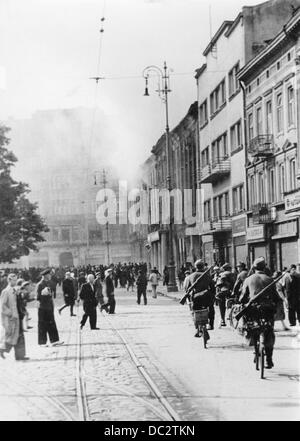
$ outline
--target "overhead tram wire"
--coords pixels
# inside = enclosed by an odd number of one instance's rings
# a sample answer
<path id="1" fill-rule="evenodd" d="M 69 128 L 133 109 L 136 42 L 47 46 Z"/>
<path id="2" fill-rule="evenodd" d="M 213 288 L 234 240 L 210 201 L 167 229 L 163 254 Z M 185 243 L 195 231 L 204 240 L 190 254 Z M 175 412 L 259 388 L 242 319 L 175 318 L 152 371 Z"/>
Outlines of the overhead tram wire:
<path id="1" fill-rule="evenodd" d="M 95 124 L 99 89 L 98 87 L 99 81 L 105 79 L 100 76 L 100 71 L 102 58 L 104 29 L 104 25 L 106 8 L 106 0 L 103 0 L 103 4 L 101 20 L 101 27 L 99 31 L 100 32 L 99 41 L 97 60 L 96 67 L 96 73 L 95 77 L 90 77 L 90 79 L 95 80 L 94 99 L 91 118 L 90 130 L 88 139 L 87 152 L 87 161 L 86 178 L 87 184 L 89 181 L 89 177 L 91 161 L 92 152 L 94 137 Z"/>

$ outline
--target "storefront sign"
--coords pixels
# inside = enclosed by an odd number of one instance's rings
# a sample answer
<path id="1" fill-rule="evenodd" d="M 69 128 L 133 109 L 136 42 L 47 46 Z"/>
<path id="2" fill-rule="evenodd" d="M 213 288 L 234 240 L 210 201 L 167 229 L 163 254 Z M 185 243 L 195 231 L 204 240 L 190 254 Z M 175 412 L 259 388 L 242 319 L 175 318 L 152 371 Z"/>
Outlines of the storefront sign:
<path id="1" fill-rule="evenodd" d="M 287 213 L 300 210 L 300 191 L 296 191 L 298 192 L 289 195 L 285 197 L 285 209 L 286 213 Z"/>
<path id="2" fill-rule="evenodd" d="M 257 241 L 261 240 L 261 241 L 265 240 L 265 234 L 264 225 L 260 225 L 260 226 L 251 227 L 247 229 L 247 240 L 250 241 Z"/>
<path id="3" fill-rule="evenodd" d="M 242 233 L 246 234 L 246 217 L 245 216 L 235 219 L 233 217 L 232 222 L 232 232 L 233 236 L 238 235 L 236 234 L 240 235 Z"/>
<path id="4" fill-rule="evenodd" d="M 153 232 L 149 234 L 148 235 L 148 242 L 155 242 L 160 240 L 159 231 L 154 231 L 156 232 Z"/>

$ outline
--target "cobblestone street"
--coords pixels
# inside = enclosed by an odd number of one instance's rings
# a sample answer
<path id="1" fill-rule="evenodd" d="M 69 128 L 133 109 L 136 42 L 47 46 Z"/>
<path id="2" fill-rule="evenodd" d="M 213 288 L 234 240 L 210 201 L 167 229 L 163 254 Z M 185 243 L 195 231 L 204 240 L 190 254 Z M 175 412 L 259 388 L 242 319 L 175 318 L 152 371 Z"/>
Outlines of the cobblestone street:
<path id="1" fill-rule="evenodd" d="M 79 334 L 79 321 L 82 311 L 80 306 L 77 317 L 70 317 L 68 309 L 64 309 L 61 316 L 56 312 L 56 320 L 63 346 L 41 348 L 37 346 L 37 313 L 34 307 L 29 310 L 34 328 L 25 334 L 28 355 L 31 359 L 26 362 L 15 362 L 12 352 L 5 360 L 1 360 L 0 397 L 0 420 L 82 420 L 78 398 L 78 368 L 86 396 L 87 414 L 85 419 L 103 421 L 137 420 L 167 421 L 172 419 L 164 404 L 165 399 L 173 411 L 176 419 L 196 421 L 207 420 L 299 420 L 299 352 L 300 344 L 296 331 L 277 331 L 274 358 L 275 369 L 266 372 L 266 379 L 261 381 L 254 367 L 252 349 L 246 346 L 243 339 L 228 327 L 212 331 L 207 351 L 203 348 L 202 341 L 193 337 L 194 331 L 188 308 L 165 296 L 160 295 L 154 300 L 148 292 L 149 302 L 147 306 L 136 304 L 136 294 L 119 289 L 116 293 L 117 306 L 115 316 L 104 316 L 98 313 L 97 330 L 91 331 L 88 322 Z M 154 393 L 140 371 L 145 371 L 160 392 L 161 397 Z M 81 362 L 78 366 L 78 346 L 80 338 Z M 55 304 L 61 305 L 61 293 Z M 138 369 L 131 357 L 138 359 Z M 128 353 L 129 346 L 134 354 Z"/>

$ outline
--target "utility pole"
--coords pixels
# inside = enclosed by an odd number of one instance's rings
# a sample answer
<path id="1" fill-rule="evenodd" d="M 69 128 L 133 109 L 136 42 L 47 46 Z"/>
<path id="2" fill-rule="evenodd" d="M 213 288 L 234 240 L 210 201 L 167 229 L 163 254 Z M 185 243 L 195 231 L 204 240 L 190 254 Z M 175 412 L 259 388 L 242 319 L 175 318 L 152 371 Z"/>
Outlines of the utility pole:
<path id="1" fill-rule="evenodd" d="M 109 247 L 111 242 L 109 240 L 109 221 L 107 221 L 106 224 L 106 242 L 107 252 L 107 263 L 108 267 L 110 263 L 110 247 Z M 106 177 L 106 173 L 104 169 L 103 171 L 103 175 L 102 184 L 104 188 L 105 191 L 106 189 L 107 181 Z M 105 192 L 105 199 L 106 197 L 106 190 Z"/>

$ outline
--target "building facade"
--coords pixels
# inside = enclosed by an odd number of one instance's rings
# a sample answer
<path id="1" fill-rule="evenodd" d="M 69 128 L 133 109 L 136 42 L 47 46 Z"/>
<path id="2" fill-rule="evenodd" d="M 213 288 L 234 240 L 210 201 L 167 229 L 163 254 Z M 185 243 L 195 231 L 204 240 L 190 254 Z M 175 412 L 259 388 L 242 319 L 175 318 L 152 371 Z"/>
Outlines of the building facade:
<path id="1" fill-rule="evenodd" d="M 267 47 L 244 67 L 239 74 L 239 78 L 244 86 L 245 94 L 246 148 L 246 178 L 248 194 L 247 229 L 247 242 L 251 263 L 257 256 L 264 256 L 272 270 L 277 269 L 281 270 L 293 263 L 297 264 L 300 260 L 299 219 L 299 199 L 300 195 L 299 162 L 300 80 L 299 60 L 300 50 L 300 12 L 298 8 L 286 24 L 281 32 L 271 41 Z"/>
<path id="2" fill-rule="evenodd" d="M 170 208 L 173 224 L 173 245 L 175 264 L 177 270 L 187 262 L 193 263 L 200 255 L 199 233 L 196 229 L 197 204 L 196 189 L 197 159 L 197 103 L 195 102 L 190 107 L 186 115 L 174 129 L 170 131 L 169 137 L 171 156 L 170 160 L 171 164 L 170 171 L 172 191 L 178 191 L 176 199 L 176 204 L 172 196 L 170 199 Z M 169 239 L 169 222 L 163 224 L 162 215 L 165 201 L 162 196 L 152 199 L 150 195 L 151 190 L 167 191 L 167 169 L 166 138 L 164 134 L 152 149 L 152 154 L 142 166 L 142 183 L 149 192 L 149 223 L 147 237 L 143 229 L 139 226 L 139 237 L 143 237 L 147 257 L 151 266 L 155 266 L 162 272 L 164 267 L 169 265 L 170 248 Z M 190 190 L 189 195 L 185 194 L 185 190 Z"/>
<path id="3" fill-rule="evenodd" d="M 221 265 L 226 261 L 234 265 L 239 261 L 249 261 L 247 241 L 247 194 L 245 164 L 246 160 L 245 145 L 244 105 L 243 92 L 240 86 L 237 75 L 241 68 L 267 45 L 282 28 L 291 15 L 292 8 L 290 2 L 279 0 L 272 0 L 253 7 L 244 7 L 234 21 L 225 21 L 216 33 L 204 51 L 205 62 L 196 72 L 198 97 L 199 155 L 200 166 L 197 185 L 201 190 L 201 217 L 199 228 L 202 241 L 202 254 L 205 261 L 210 264 L 218 261 Z"/>

